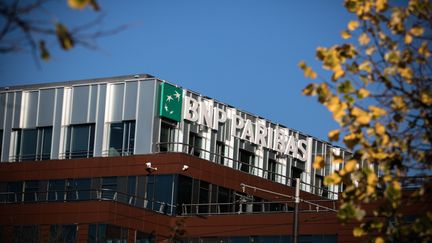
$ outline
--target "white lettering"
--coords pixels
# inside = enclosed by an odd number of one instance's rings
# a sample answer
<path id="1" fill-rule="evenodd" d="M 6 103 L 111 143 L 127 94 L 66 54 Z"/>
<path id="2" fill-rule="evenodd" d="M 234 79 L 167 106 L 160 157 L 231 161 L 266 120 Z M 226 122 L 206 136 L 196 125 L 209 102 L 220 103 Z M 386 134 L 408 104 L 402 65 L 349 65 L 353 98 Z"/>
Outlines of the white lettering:
<path id="1" fill-rule="evenodd" d="M 261 124 L 263 123 L 258 121 L 256 123 L 256 130 L 255 135 L 256 133 L 256 138 L 255 143 L 261 146 L 267 147 L 266 142 L 267 130 L 265 126 L 266 125 Z M 264 123 L 265 124 L 265 120 Z"/>
<path id="2" fill-rule="evenodd" d="M 184 98 L 185 102 L 184 114 L 184 119 L 194 122 L 198 121 L 198 101 L 191 97 L 185 96 Z"/>
<path id="3" fill-rule="evenodd" d="M 243 132 L 241 136 L 241 139 L 251 141 L 249 142 L 253 143 L 255 142 L 253 128 L 251 120 L 247 119 L 245 124 L 244 127 Z"/>
<path id="4" fill-rule="evenodd" d="M 200 105 L 199 124 L 206 125 L 211 128 L 213 127 L 213 107 L 211 103 L 210 102 L 202 101 L 201 100 Z"/>
<path id="5" fill-rule="evenodd" d="M 298 159 L 302 161 L 306 161 L 307 159 L 307 151 L 306 153 L 307 141 L 305 140 L 299 140 L 298 143 L 298 148 L 300 153 L 297 156 Z"/>
<path id="6" fill-rule="evenodd" d="M 213 125 L 213 129 L 218 130 L 218 127 L 219 123 L 225 123 L 227 118 L 227 116 L 226 112 L 222 109 L 218 107 L 215 107 L 214 109 L 214 113 L 213 117 L 214 117 Z"/>

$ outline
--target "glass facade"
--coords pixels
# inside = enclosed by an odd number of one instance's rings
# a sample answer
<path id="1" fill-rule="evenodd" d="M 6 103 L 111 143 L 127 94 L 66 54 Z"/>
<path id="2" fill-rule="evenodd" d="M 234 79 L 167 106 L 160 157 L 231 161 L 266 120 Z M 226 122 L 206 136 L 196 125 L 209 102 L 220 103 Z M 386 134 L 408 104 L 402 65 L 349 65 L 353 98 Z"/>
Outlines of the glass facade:
<path id="1" fill-rule="evenodd" d="M 111 123 L 110 126 L 109 150 L 109 156 L 122 156 L 133 155 L 134 151 L 135 135 L 135 121 L 125 121 L 117 123 Z"/>
<path id="2" fill-rule="evenodd" d="M 166 122 L 161 122 L 160 140 L 159 143 L 159 151 L 162 152 L 172 151 L 174 147 L 172 143 L 174 142 L 174 137 L 175 127 L 173 124 Z"/>
<path id="3" fill-rule="evenodd" d="M 50 228 L 50 242 L 63 243 L 75 243 L 77 239 L 77 225 L 51 225 Z"/>
<path id="4" fill-rule="evenodd" d="M 127 243 L 128 241 L 128 230 L 129 229 L 118 226 L 107 224 L 91 224 L 89 225 L 88 234 L 88 238 L 87 242 L 89 243 L 108 242 L 123 243 Z M 141 241 L 144 242 L 146 241 Z M 150 242 L 152 241 L 147 241 Z"/>
<path id="5" fill-rule="evenodd" d="M 15 161 L 26 161 L 45 160 L 50 159 L 51 150 L 52 134 L 52 127 L 40 127 L 42 128 L 30 129 L 21 129 L 16 131 L 17 136 L 16 143 L 16 152 Z"/>
<path id="6" fill-rule="evenodd" d="M 72 158 L 84 158 L 93 157 L 94 147 L 94 142 L 95 124 L 81 124 L 79 125 L 72 125 L 68 127 L 66 149 L 66 154 L 65 158 L 71 159 Z"/>
<path id="7" fill-rule="evenodd" d="M 12 242 L 15 243 L 35 243 L 39 242 L 39 226 L 37 225 L 21 225 L 19 226 L 14 226 L 13 229 Z"/>

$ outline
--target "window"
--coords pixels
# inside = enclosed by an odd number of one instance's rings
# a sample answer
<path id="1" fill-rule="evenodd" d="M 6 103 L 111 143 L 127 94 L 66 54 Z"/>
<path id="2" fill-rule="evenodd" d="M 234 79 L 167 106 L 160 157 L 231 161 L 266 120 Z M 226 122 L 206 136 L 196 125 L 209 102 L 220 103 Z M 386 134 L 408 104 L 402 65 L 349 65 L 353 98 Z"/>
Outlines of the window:
<path id="1" fill-rule="evenodd" d="M 223 142 L 217 141 L 216 146 L 216 153 L 217 155 L 216 162 L 220 164 L 224 164 L 225 158 L 224 159 L 225 155 L 225 144 Z"/>
<path id="2" fill-rule="evenodd" d="M 123 156 L 132 155 L 134 151 L 135 127 L 135 121 L 126 121 L 118 123 L 111 123 L 110 130 L 109 152 L 109 156 Z"/>
<path id="3" fill-rule="evenodd" d="M 199 157 L 201 153 L 202 147 L 202 139 L 197 133 L 191 132 L 189 138 L 189 154 L 193 154 L 195 156 Z"/>
<path id="4" fill-rule="evenodd" d="M 76 242 L 77 234 L 77 225 L 51 225 L 50 230 L 50 234 L 51 242 L 66 243 L 72 243 Z"/>
<path id="5" fill-rule="evenodd" d="M 239 155 L 240 160 L 239 169 L 242 171 L 249 173 L 250 173 L 250 165 L 252 165 L 254 160 L 254 156 L 253 153 L 242 149 L 239 150 L 240 156 Z"/>
<path id="6" fill-rule="evenodd" d="M 8 194 L 8 201 L 11 202 L 20 202 L 22 201 L 23 189 L 23 182 L 21 181 L 17 181 L 15 182 L 9 182 L 7 186 L 7 191 L 11 194 Z"/>
<path id="7" fill-rule="evenodd" d="M 136 234 L 136 238 L 135 242 L 138 243 L 151 243 L 156 242 L 155 239 L 155 237 L 150 234 L 144 233 L 140 231 L 137 231 Z"/>
<path id="8" fill-rule="evenodd" d="M 67 193 L 67 200 L 89 200 L 90 198 L 91 184 L 91 179 L 71 179 L 69 180 L 68 180 L 66 185 Z"/>
<path id="9" fill-rule="evenodd" d="M 64 180 L 50 180 L 48 186 L 48 200 L 51 201 L 63 201 L 65 198 L 65 189 L 66 181 Z"/>
<path id="10" fill-rule="evenodd" d="M 210 185 L 209 183 L 204 181 L 200 181 L 199 200 L 199 204 L 201 204 L 199 207 L 199 213 L 207 213 L 209 212 L 210 194 Z"/>
<path id="11" fill-rule="evenodd" d="M 268 170 L 267 179 L 274 181 L 276 180 L 277 167 L 277 163 L 276 160 L 272 159 L 269 159 L 268 162 Z"/>
<path id="12" fill-rule="evenodd" d="M 102 196 L 103 199 L 107 199 L 114 200 L 115 198 L 116 193 L 117 189 L 117 177 L 103 177 L 101 186 Z"/>
<path id="13" fill-rule="evenodd" d="M 90 243 L 103 242 L 111 242 L 124 243 L 128 242 L 128 229 L 117 226 L 106 224 L 91 224 L 89 225 L 88 236 L 88 242 Z"/>
<path id="14" fill-rule="evenodd" d="M 45 160 L 50 159 L 51 148 L 52 132 L 52 127 L 40 127 L 42 128 L 30 129 L 23 129 L 17 130 L 17 135 L 16 156 L 15 161 L 21 161 L 32 160 L 30 161 L 39 160 Z"/>
<path id="15" fill-rule="evenodd" d="M 39 187 L 39 181 L 25 181 L 24 201 L 26 202 L 30 202 L 37 201 L 38 197 Z"/>
<path id="16" fill-rule="evenodd" d="M 172 151 L 174 139 L 174 126 L 165 122 L 162 122 L 161 125 L 160 141 L 159 146 L 159 151 L 161 152 Z"/>
<path id="17" fill-rule="evenodd" d="M 36 225 L 27 225 L 23 226 L 14 226 L 13 229 L 12 243 L 37 243 L 39 238 L 39 227 Z"/>
<path id="18" fill-rule="evenodd" d="M 75 158 L 87 158 L 93 156 L 94 142 L 94 136 L 95 128 L 94 124 L 83 124 L 79 125 L 71 125 L 68 129 L 68 134 L 66 149 L 66 159 Z"/>

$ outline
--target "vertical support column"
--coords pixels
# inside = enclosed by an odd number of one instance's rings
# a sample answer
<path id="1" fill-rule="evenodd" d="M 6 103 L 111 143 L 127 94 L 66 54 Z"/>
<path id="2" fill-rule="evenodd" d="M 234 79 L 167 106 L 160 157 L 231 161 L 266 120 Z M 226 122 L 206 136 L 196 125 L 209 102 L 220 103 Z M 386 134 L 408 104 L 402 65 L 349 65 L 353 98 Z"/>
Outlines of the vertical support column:
<path id="1" fill-rule="evenodd" d="M 293 227 L 293 231 L 292 236 L 293 234 L 293 243 L 297 243 L 298 241 L 298 236 L 299 220 L 298 218 L 299 214 L 300 192 L 300 179 L 298 178 L 296 178 L 296 182 L 295 199 L 295 203 L 294 218 Z"/>

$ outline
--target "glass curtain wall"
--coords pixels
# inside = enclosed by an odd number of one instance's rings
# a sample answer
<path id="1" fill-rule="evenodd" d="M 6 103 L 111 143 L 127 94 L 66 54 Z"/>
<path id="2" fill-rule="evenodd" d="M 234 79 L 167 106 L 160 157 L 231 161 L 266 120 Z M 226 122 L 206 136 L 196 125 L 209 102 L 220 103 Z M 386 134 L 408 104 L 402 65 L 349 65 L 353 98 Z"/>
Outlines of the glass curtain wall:
<path id="1" fill-rule="evenodd" d="M 81 124 L 79 125 L 72 125 L 68 127 L 66 149 L 66 159 L 79 158 L 86 158 L 93 157 L 95 125 L 93 124 Z"/>
<path id="2" fill-rule="evenodd" d="M 125 121 L 117 123 L 111 123 L 110 128 L 110 134 L 109 147 L 108 156 L 125 156 L 132 155 L 134 151 L 135 129 L 135 121 Z"/>
<path id="3" fill-rule="evenodd" d="M 16 152 L 15 161 L 26 161 L 45 160 L 50 159 L 51 148 L 52 134 L 52 127 L 42 127 L 34 129 L 23 129 L 17 130 L 17 135 Z"/>

